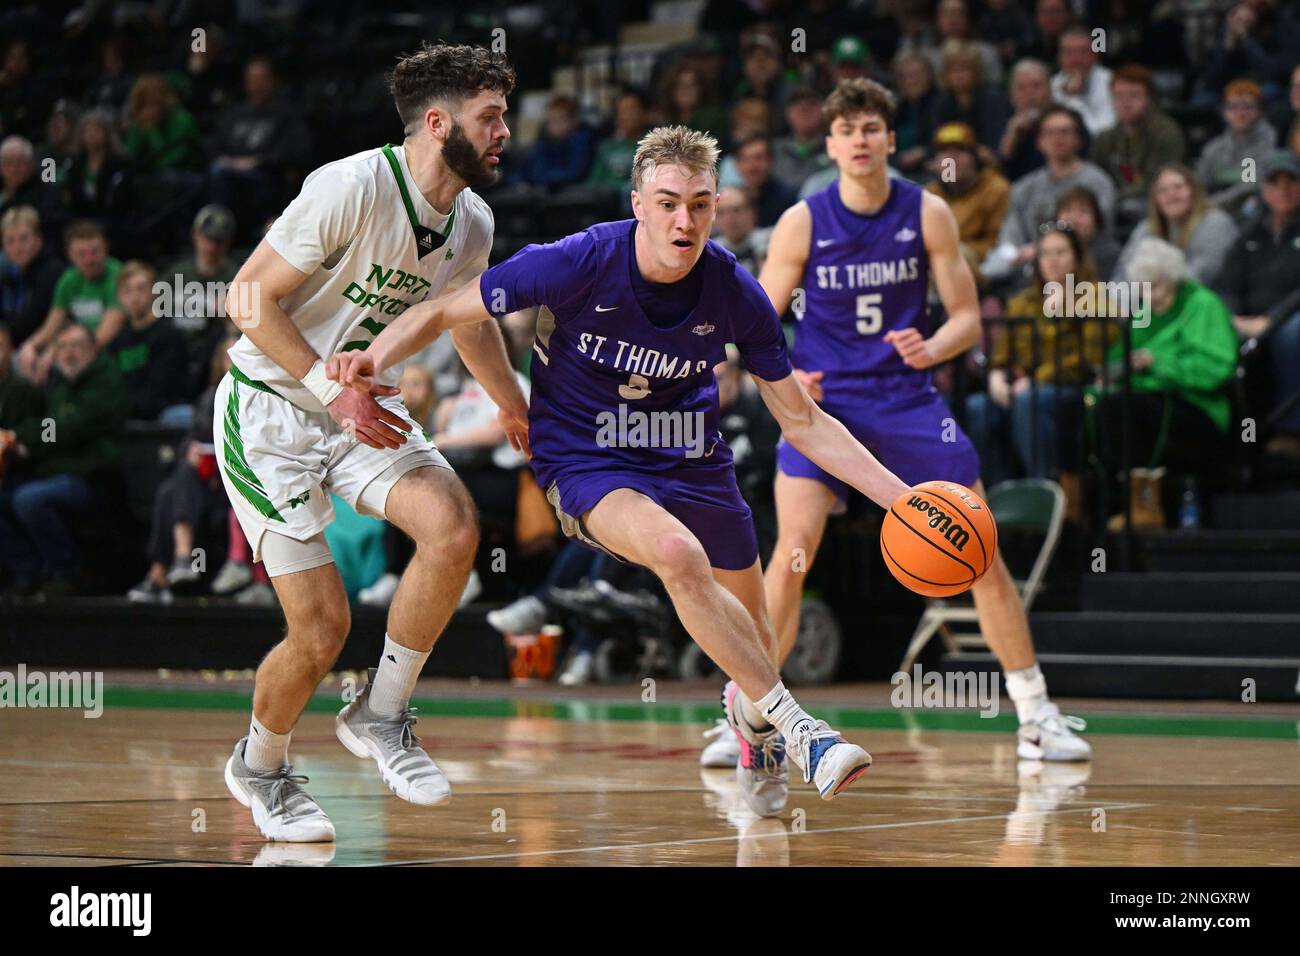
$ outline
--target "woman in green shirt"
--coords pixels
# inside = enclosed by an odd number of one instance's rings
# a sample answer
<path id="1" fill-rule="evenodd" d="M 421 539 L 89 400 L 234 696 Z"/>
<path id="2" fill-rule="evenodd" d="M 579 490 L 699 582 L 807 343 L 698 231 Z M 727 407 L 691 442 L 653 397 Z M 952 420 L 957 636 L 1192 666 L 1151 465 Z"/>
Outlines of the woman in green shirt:
<path id="1" fill-rule="evenodd" d="M 1230 403 L 1225 390 L 1236 368 L 1238 345 L 1229 311 L 1217 295 L 1191 278 L 1183 250 L 1163 240 L 1148 237 L 1140 242 L 1128 267 L 1129 282 L 1150 283 L 1150 301 L 1132 320 L 1130 348 L 1131 394 L 1127 416 L 1130 439 L 1129 463 L 1133 466 L 1133 518 L 1135 530 L 1159 530 L 1165 526 L 1159 487 L 1167 461 L 1191 468 L 1217 458 L 1229 425 Z M 1121 340 L 1111 347 L 1106 358 L 1113 371 L 1110 387 L 1091 396 L 1096 426 L 1096 453 L 1108 481 L 1120 468 L 1122 430 L 1126 413 L 1120 386 L 1124 348 Z M 1112 531 L 1122 527 L 1122 517 L 1111 520 Z"/>

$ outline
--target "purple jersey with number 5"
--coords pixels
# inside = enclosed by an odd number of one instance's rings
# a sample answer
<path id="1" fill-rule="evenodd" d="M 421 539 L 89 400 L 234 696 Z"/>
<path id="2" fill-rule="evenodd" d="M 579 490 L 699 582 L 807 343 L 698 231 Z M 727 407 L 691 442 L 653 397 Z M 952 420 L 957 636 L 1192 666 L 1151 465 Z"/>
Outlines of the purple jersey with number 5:
<path id="1" fill-rule="evenodd" d="M 757 377 L 774 381 L 790 375 L 791 366 L 780 321 L 761 287 L 725 249 L 709 240 L 697 265 L 699 298 L 683 307 L 681 319 L 667 328 L 652 324 L 642 307 L 633 284 L 635 219 L 596 225 L 551 244 L 529 246 L 483 273 L 479 287 L 485 307 L 495 316 L 540 305 L 531 371 L 530 432 L 534 471 L 543 488 L 563 474 L 578 471 L 640 472 L 648 474 L 730 468 L 731 453 L 719 434 L 718 392 L 713 367 L 725 360 L 725 344 L 736 343 L 744 366 Z M 676 413 L 686 417 L 648 416 L 642 413 Z M 661 431 L 656 438 L 647 422 Z M 670 423 L 683 429 L 671 434 Z"/>
<path id="2" fill-rule="evenodd" d="M 890 195 L 875 215 L 860 215 L 844 207 L 837 182 L 808 197 L 812 229 L 803 286 L 805 293 L 804 311 L 796 329 L 793 357 L 796 368 L 825 372 L 823 387 L 830 389 L 853 381 L 859 391 L 872 388 L 872 381 L 863 377 L 911 371 L 884 336 L 888 331 L 914 327 L 928 336 L 927 297 L 928 259 L 922 235 L 921 208 L 923 190 L 906 180 L 890 179 Z M 915 371 L 918 384 L 929 384 L 929 372 Z"/>

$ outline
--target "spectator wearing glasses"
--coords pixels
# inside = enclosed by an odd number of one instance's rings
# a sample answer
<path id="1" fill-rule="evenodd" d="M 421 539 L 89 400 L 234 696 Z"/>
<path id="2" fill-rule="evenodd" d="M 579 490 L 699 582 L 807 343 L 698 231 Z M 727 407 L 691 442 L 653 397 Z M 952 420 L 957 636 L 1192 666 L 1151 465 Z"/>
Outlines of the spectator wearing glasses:
<path id="1" fill-rule="evenodd" d="M 1256 84 L 1248 80 L 1238 80 L 1228 84 L 1223 93 L 1223 116 L 1228 128 L 1205 145 L 1195 167 L 1196 174 L 1209 192 L 1212 203 L 1230 210 L 1255 191 L 1255 179 L 1244 176 L 1248 163 L 1255 166 L 1274 151 L 1278 133 L 1264 117 L 1262 92 Z"/>
<path id="2" fill-rule="evenodd" d="M 1045 166 L 1013 183 L 1008 213 L 1000 231 L 998 243 L 982 264 L 982 272 L 992 281 L 1016 275 L 1023 266 L 1033 260 L 1039 224 L 1053 219 L 1057 202 L 1064 193 L 1078 186 L 1086 187 L 1096 196 L 1102 219 L 1107 222 L 1112 221 L 1115 191 L 1109 177 L 1097 166 L 1081 158 L 1082 122 L 1077 113 L 1065 106 L 1050 106 L 1040 116 L 1037 135 L 1038 145 L 1046 160 Z"/>

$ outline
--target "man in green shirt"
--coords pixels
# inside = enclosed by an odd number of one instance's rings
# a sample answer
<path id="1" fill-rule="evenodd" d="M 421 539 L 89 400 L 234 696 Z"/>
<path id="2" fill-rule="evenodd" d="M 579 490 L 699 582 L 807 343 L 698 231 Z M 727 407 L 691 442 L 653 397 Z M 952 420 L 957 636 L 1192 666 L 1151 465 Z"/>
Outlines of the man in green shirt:
<path id="1" fill-rule="evenodd" d="M 126 395 L 115 363 L 107 355 L 97 355 L 92 337 L 85 325 L 71 324 L 60 333 L 55 344 L 55 365 L 59 374 L 47 394 L 44 410 L 19 421 L 12 430 L 0 432 L 0 439 L 7 456 L 26 466 L 30 477 L 0 487 L 0 568 L 8 573 L 10 587 L 25 594 L 43 582 L 47 595 L 71 591 L 81 570 L 79 549 L 69 529 L 69 518 L 85 512 L 94 500 L 93 491 L 109 473 L 120 467 L 127 410 Z"/>
<path id="2" fill-rule="evenodd" d="M 126 322 L 116 298 L 117 277 L 122 263 L 108 255 L 108 242 L 100 226 L 89 219 L 71 224 L 64 234 L 70 266 L 56 284 L 50 310 L 41 327 L 24 342 L 18 357 L 20 371 L 33 385 L 44 385 L 54 359 L 53 342 L 70 321 L 83 325 L 92 333 L 95 349 L 102 349 L 120 332 Z"/>

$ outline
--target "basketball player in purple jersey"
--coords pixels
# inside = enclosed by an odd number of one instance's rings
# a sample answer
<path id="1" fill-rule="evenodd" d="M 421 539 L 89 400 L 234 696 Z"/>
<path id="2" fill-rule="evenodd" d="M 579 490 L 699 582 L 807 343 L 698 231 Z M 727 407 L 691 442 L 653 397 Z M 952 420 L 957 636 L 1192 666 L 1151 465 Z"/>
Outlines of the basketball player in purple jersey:
<path id="1" fill-rule="evenodd" d="M 681 127 L 652 129 L 640 142 L 633 164 L 632 220 L 595 225 L 554 244 L 530 246 L 482 274 L 477 284 L 430 303 L 412 306 L 381 333 L 366 351 L 341 353 L 331 360 L 330 376 L 365 391 L 375 375 L 423 347 L 443 331 L 539 305 L 528 434 L 534 468 L 568 536 L 651 570 L 661 579 L 686 630 L 730 678 L 722 704 L 738 746 L 737 777 L 744 800 L 761 816 L 777 816 L 785 805 L 788 783 L 786 753 L 828 800 L 869 767 L 870 755 L 803 711 L 782 684 L 772 658 L 776 643 L 767 619 L 753 518 L 737 488 L 730 450 L 718 434 L 719 405 L 713 368 L 725 360 L 725 344 L 734 342 L 787 439 L 821 467 L 884 507 L 908 489 L 812 400 L 794 377 L 779 319 L 762 288 L 727 251 L 709 239 L 717 205 L 717 145 L 713 137 Z M 485 385 L 505 377 L 472 369 Z M 515 396 L 501 395 L 498 403 L 509 408 Z"/>
<path id="2" fill-rule="evenodd" d="M 824 103 L 828 153 L 841 172 L 838 181 L 786 211 L 775 227 L 760 282 L 778 312 L 786 311 L 800 288 L 806 297 L 793 351 L 797 375 L 824 410 L 845 424 L 851 433 L 909 486 L 935 478 L 962 483 L 984 496 L 977 455 L 932 382 L 929 368 L 966 352 L 979 338 L 979 312 L 975 282 L 959 251 L 957 223 L 945 201 L 908 181 L 888 177 L 887 158 L 895 148 L 893 95 L 872 80 L 843 80 Z M 1050 700 L 1036 660 L 1022 601 L 1000 555 L 972 590 L 983 635 L 1006 672 L 1006 684 L 1020 720 L 1018 755 L 1026 760 L 1087 760 L 1090 746 L 1073 731 L 1085 729 L 1078 718 L 1064 717 Z M 779 537 L 764 577 L 767 605 L 783 663 L 795 643 L 805 574 L 820 545 L 829 513 L 848 496 L 849 487 L 789 442 L 781 442 L 775 488 Z M 926 306 L 928 281 L 932 276 L 947 313 L 948 322 L 929 335 Z M 707 747 L 701 761 L 713 766 L 736 759 L 725 738 Z"/>

